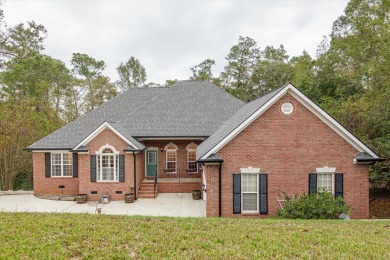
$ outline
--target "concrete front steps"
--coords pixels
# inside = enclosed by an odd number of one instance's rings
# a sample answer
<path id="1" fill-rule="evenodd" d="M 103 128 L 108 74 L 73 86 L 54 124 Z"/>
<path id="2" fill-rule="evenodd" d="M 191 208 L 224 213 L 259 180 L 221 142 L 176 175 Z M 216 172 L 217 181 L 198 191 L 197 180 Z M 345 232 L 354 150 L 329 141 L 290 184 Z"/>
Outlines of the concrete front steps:
<path id="1" fill-rule="evenodd" d="M 154 195 L 154 183 L 142 182 L 139 190 L 138 197 L 139 198 L 151 198 L 151 199 L 155 198 Z M 155 196 L 157 197 L 158 193 L 158 185 L 157 183 L 156 192 Z"/>

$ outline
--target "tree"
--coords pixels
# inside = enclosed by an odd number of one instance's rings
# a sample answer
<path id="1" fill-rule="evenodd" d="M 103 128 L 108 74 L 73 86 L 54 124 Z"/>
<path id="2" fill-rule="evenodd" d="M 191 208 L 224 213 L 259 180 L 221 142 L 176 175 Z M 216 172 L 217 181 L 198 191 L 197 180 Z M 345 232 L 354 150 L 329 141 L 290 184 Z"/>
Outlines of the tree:
<path id="1" fill-rule="evenodd" d="M 58 128 L 53 117 L 54 112 L 51 108 L 44 111 L 37 111 L 33 108 L 35 104 L 30 104 L 30 99 L 11 99 L 13 100 L 0 101 L 0 174 L 0 190 L 12 190 L 14 185 L 15 179 L 19 174 L 28 175 L 32 175 L 32 167 L 31 154 L 23 150 L 27 146 Z"/>
<path id="2" fill-rule="evenodd" d="M 275 48 L 272 46 L 267 46 L 261 53 L 261 57 L 255 67 L 252 78 L 253 83 L 256 88 L 254 89 L 255 97 L 261 96 L 269 92 L 282 86 L 291 81 L 293 72 L 292 64 L 288 63 L 288 56 L 282 44 L 279 48 Z"/>
<path id="3" fill-rule="evenodd" d="M 130 88 L 139 87 L 143 86 L 145 83 L 147 78 L 145 69 L 142 65 L 139 60 L 133 57 L 132 57 L 125 63 L 126 64 L 122 63 L 116 68 L 120 78 L 117 82 L 117 86 L 123 91 L 125 91 Z"/>
<path id="4" fill-rule="evenodd" d="M 333 25 L 330 44 L 326 51 L 322 51 L 316 62 L 316 84 L 322 99 L 321 106 L 328 108 L 332 115 L 336 118 L 351 131 L 381 155 L 387 158 L 386 162 L 377 164 L 371 168 L 370 179 L 373 175 L 377 178 L 390 180 L 390 164 L 389 160 L 390 154 L 390 126 L 389 122 L 390 114 L 389 100 L 390 96 L 390 75 L 388 71 L 390 64 L 390 21 L 389 17 L 390 9 L 390 2 L 383 0 L 351 0 L 348 4 L 343 15 L 336 20 Z"/>
<path id="5" fill-rule="evenodd" d="M 171 87 L 180 81 L 177 79 L 173 79 L 175 80 L 166 80 L 164 86 L 165 87 Z"/>
<path id="6" fill-rule="evenodd" d="M 19 24 L 10 28 L 2 29 L 2 32 L 0 34 L 0 51 L 1 63 L 10 59 L 15 58 L 22 59 L 40 52 L 44 49 L 43 45 L 43 41 L 47 36 L 47 31 L 43 25 L 37 24 L 33 21 L 29 21 L 26 26 L 22 23 Z M 0 22 L 2 23 L 2 16 Z"/>
<path id="7" fill-rule="evenodd" d="M 221 76 L 224 86 L 227 90 L 238 98 L 244 101 L 248 101 L 253 99 L 256 95 L 252 79 L 253 72 L 255 68 L 260 57 L 260 48 L 257 47 L 256 41 L 248 37 L 244 37 L 240 36 L 239 39 L 238 44 L 233 46 L 230 50 L 230 52 L 226 58 L 228 64 L 225 69 Z"/>
<path id="8" fill-rule="evenodd" d="M 117 95 L 117 92 L 114 85 L 110 82 L 109 78 L 102 75 L 105 65 L 104 61 L 100 61 L 93 58 L 85 54 L 74 53 L 72 57 L 71 63 L 73 66 L 72 70 L 75 75 L 81 78 L 82 82 L 80 89 L 76 92 L 83 97 L 84 101 L 82 105 L 84 112 L 90 111 L 94 109 L 105 101 L 106 101 Z"/>
<path id="9" fill-rule="evenodd" d="M 205 60 L 199 64 L 190 68 L 190 71 L 191 69 L 193 75 L 190 78 L 190 79 L 195 80 L 207 80 L 211 81 L 213 78 L 212 69 L 210 68 L 215 65 L 215 61 L 211 59 L 207 59 Z"/>
<path id="10" fill-rule="evenodd" d="M 311 99 L 315 101 L 319 99 L 318 93 L 316 92 L 315 81 L 315 62 L 309 54 L 304 50 L 301 56 L 294 57 L 290 60 L 290 64 L 292 64 L 293 68 L 293 76 L 291 82 Z"/>
<path id="11" fill-rule="evenodd" d="M 0 95 L 8 99 L 28 99 L 30 105 L 34 105 L 36 110 L 42 111 L 53 106 L 56 110 L 58 118 L 60 117 L 62 110 L 62 103 L 70 78 L 70 72 L 62 62 L 45 55 L 36 54 L 22 59 L 15 58 L 6 63 L 6 70 L 0 74 L 1 83 L 3 85 L 0 91 Z"/>

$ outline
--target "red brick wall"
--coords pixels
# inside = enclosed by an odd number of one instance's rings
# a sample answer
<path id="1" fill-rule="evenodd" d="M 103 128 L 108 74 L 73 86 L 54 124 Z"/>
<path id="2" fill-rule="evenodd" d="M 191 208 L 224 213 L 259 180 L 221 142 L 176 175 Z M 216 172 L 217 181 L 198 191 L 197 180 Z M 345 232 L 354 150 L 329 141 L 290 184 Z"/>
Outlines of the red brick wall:
<path id="1" fill-rule="evenodd" d="M 159 182 L 158 185 L 158 192 L 161 193 L 190 193 L 194 190 L 200 190 L 201 188 L 201 182 Z"/>
<path id="2" fill-rule="evenodd" d="M 64 184 L 63 195 L 87 194 L 89 200 L 100 200 L 103 195 L 109 193 L 111 200 L 124 200 L 124 194 L 129 192 L 134 179 L 134 166 L 133 162 L 134 158 L 132 153 L 124 153 L 123 150 L 128 146 L 125 142 L 109 129 L 105 129 L 86 145 L 89 149 L 89 154 L 79 154 L 79 178 L 45 178 L 45 172 L 44 153 L 33 153 L 34 171 L 34 190 L 36 194 L 43 195 L 62 194 L 62 190 L 57 187 Z M 125 182 L 90 182 L 90 155 L 95 155 L 100 148 L 107 144 L 113 146 L 121 154 L 125 154 Z M 193 141 L 187 140 L 173 141 L 178 146 L 177 157 L 177 167 L 180 171 L 180 177 L 200 178 L 200 173 L 194 174 L 189 174 L 186 172 L 187 166 L 187 153 L 186 146 Z M 161 170 L 165 169 L 165 151 L 161 152 L 161 147 L 165 147 L 170 141 L 148 141 L 144 143 L 148 147 L 158 147 L 159 173 L 159 177 L 179 177 L 178 173 L 176 174 L 166 174 Z M 145 177 L 145 151 L 136 153 L 136 164 L 137 182 L 136 188 L 137 196 L 141 183 Z M 189 187 L 181 187 L 184 185 L 162 185 L 160 192 L 189 192 L 195 189 L 200 189 L 200 184 L 193 183 L 186 185 Z M 122 191 L 122 194 L 116 194 L 116 191 Z M 97 194 L 91 194 L 92 191 L 97 191 Z M 199 143 L 197 140 L 193 142 Z"/>
<path id="3" fill-rule="evenodd" d="M 34 194 L 39 195 L 76 195 L 78 192 L 78 179 L 70 177 L 59 177 L 45 178 L 45 157 L 43 152 L 32 152 L 33 160 L 33 178 Z M 65 187 L 63 190 L 58 187 L 63 184 Z"/>
<path id="4" fill-rule="evenodd" d="M 179 177 L 188 178 L 200 178 L 200 173 L 187 173 L 187 153 L 186 146 L 192 142 L 197 144 L 201 143 L 197 140 L 175 140 L 171 141 L 169 140 L 149 141 L 150 140 L 143 142 L 146 147 L 158 147 L 158 174 L 159 178 L 175 178 Z M 166 169 L 166 151 L 164 150 L 161 153 L 161 148 L 164 149 L 167 144 L 171 142 L 174 143 L 178 147 L 177 154 L 177 168 L 178 170 L 176 174 L 163 172 L 163 170 Z"/>
<path id="5" fill-rule="evenodd" d="M 89 155 L 79 155 L 79 193 L 83 193 L 87 194 L 89 200 L 100 200 L 104 194 L 109 194 L 111 200 L 124 200 L 124 194 L 129 193 L 130 191 L 130 187 L 134 182 L 134 175 L 133 154 L 131 153 L 127 154 L 122 151 L 129 146 L 128 144 L 107 128 L 98 135 L 86 145 L 89 150 Z M 107 144 L 113 146 L 119 153 L 125 155 L 125 182 L 90 182 L 90 155 L 95 155 L 100 148 Z M 90 193 L 92 191 L 97 191 L 96 195 Z M 122 194 L 116 194 L 116 191 L 122 191 Z"/>
<path id="6" fill-rule="evenodd" d="M 362 165 L 354 165 L 352 161 L 354 156 L 358 151 L 290 95 L 287 94 L 277 102 L 219 151 L 224 161 L 222 169 L 222 185 L 223 189 L 222 210 L 222 215 L 226 217 L 241 216 L 233 213 L 233 205 L 232 174 L 239 172 L 241 167 L 248 167 L 261 168 L 261 173 L 268 173 L 268 194 L 269 216 L 274 216 L 279 206 L 276 197 L 284 191 L 289 195 L 308 192 L 308 174 L 316 171 L 316 168 L 325 166 L 336 167 L 336 171 L 344 174 L 344 194 L 346 202 L 351 206 L 351 217 L 356 218 L 368 218 L 369 209 L 368 186 L 368 166 Z M 218 168 L 214 166 L 207 166 L 206 172 L 207 178 L 207 216 L 217 216 L 218 199 L 216 197 L 218 193 Z M 289 102 L 293 104 L 294 112 L 287 116 L 281 112 L 280 107 L 283 102 Z"/>

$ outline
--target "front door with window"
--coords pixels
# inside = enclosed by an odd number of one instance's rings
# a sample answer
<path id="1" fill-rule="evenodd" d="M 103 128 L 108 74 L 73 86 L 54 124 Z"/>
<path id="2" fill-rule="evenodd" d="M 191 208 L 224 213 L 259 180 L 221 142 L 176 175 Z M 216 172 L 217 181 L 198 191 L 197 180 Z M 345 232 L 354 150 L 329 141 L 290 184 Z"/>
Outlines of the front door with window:
<path id="1" fill-rule="evenodd" d="M 157 161 L 158 163 L 157 156 L 157 151 L 155 150 L 147 150 L 146 153 L 146 177 L 153 177 L 157 175 Z"/>

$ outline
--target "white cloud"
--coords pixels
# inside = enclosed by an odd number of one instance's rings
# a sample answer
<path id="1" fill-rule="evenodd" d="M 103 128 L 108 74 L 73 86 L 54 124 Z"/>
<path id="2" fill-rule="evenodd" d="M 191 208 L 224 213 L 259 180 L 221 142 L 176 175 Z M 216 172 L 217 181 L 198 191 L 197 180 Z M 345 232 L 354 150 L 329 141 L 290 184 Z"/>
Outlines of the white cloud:
<path id="1" fill-rule="evenodd" d="M 225 58 L 232 46 L 236 44 L 239 36 L 248 36 L 256 40 L 262 49 L 267 45 L 284 45 L 290 56 L 299 55 L 305 49 L 313 56 L 322 36 L 330 33 L 333 21 L 343 13 L 348 0 L 322 0 L 310 1 L 306 0 L 244 1 L 74 1 L 67 0 L 47 1 L 9 1 L 5 3 L 4 9 L 6 22 L 11 25 L 32 20 L 42 24 L 47 28 L 49 35 L 45 42 L 45 53 L 63 61 L 68 65 L 73 52 L 85 53 L 97 59 L 104 60 L 107 65 L 106 74 L 115 80 L 117 77 L 115 69 L 121 61 L 125 61 L 131 56 L 138 58 L 145 67 L 150 81 L 162 83 L 167 79 L 187 79 L 191 74 L 189 68 L 208 58 L 216 60 L 217 65 L 213 71 L 217 76 L 226 64 Z"/>

